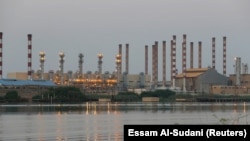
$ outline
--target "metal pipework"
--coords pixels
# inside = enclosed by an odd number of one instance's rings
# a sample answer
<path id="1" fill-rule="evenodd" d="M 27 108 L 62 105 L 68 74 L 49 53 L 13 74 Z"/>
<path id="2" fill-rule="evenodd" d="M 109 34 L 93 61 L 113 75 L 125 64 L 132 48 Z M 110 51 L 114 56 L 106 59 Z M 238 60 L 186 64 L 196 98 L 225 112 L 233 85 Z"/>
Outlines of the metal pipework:
<path id="1" fill-rule="evenodd" d="M 102 71 L 102 65 L 103 61 L 102 63 L 103 54 L 99 53 L 97 54 L 98 60 L 98 72 L 101 77 Z"/>
<path id="2" fill-rule="evenodd" d="M 44 68 L 45 56 L 45 52 L 44 51 L 40 51 L 39 56 L 40 54 L 40 65 L 41 73 L 40 71 L 41 75 L 40 73 L 40 79 L 42 79 L 43 81 L 44 77 Z"/>
<path id="3" fill-rule="evenodd" d="M 81 52 L 79 55 L 79 76 L 77 77 L 82 78 L 83 70 L 83 58 L 84 56 Z"/>
<path id="4" fill-rule="evenodd" d="M 64 66 L 64 63 L 65 59 L 64 61 L 65 54 L 63 52 L 59 52 L 59 61 L 60 67 L 59 65 L 60 73 L 60 84 L 63 85 L 64 84 L 64 80 L 63 76 L 64 78 L 63 74 L 64 70 L 63 72 L 64 68 L 63 64 Z"/>

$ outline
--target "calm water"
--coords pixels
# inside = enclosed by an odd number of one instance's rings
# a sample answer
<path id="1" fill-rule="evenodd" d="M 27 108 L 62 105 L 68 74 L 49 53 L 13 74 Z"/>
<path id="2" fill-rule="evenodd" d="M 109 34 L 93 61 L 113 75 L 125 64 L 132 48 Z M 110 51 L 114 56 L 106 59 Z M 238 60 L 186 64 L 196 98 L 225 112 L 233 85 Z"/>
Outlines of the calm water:
<path id="1" fill-rule="evenodd" d="M 60 141 L 68 140 L 85 141 L 123 141 L 123 125 L 126 124 L 250 124 L 250 103 L 169 103 L 82 103 L 84 104 L 68 105 L 64 104 L 60 105 L 0 105 L 0 141 L 20 141 L 24 140 L 29 141 L 49 141 L 53 140 Z"/>

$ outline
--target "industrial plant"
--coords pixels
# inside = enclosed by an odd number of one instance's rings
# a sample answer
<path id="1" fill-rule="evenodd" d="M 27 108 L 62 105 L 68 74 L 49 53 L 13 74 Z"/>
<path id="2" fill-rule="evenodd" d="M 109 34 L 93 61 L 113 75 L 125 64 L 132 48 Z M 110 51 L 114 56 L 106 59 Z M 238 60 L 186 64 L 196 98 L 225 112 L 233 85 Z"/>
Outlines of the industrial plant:
<path id="1" fill-rule="evenodd" d="M 102 60 L 105 55 L 101 53 L 97 53 L 97 71 L 86 71 L 85 74 L 83 70 L 84 62 L 84 57 L 83 53 L 79 53 L 78 56 L 79 57 L 77 70 L 64 71 L 65 56 L 68 55 L 61 51 L 58 53 L 59 63 L 59 70 L 50 70 L 47 72 L 43 71 L 46 64 L 46 54 L 44 50 L 37 53 L 40 57 L 40 67 L 36 72 L 32 67 L 32 34 L 28 34 L 27 37 L 28 42 L 27 47 L 28 53 L 27 72 L 8 72 L 5 80 L 2 76 L 3 70 L 2 72 L 3 40 L 3 33 L 0 31 L 0 82 L 1 90 L 0 95 L 5 93 L 9 88 L 23 90 L 26 94 L 29 88 L 42 90 L 49 87 L 64 86 L 72 86 L 80 88 L 83 91 L 89 93 L 98 93 L 115 94 L 122 91 L 133 91 L 139 94 L 143 91 L 151 91 L 159 89 L 170 89 L 174 91 L 186 93 L 195 93 L 199 94 L 203 93 L 212 94 L 250 94 L 250 76 L 247 71 L 247 64 L 241 64 L 240 58 L 241 57 L 235 57 L 235 74 L 231 74 L 227 77 L 226 70 L 226 36 L 222 37 L 223 43 L 220 47 L 223 51 L 223 61 L 222 59 L 223 72 L 219 73 L 216 69 L 215 53 L 216 49 L 216 38 L 212 37 L 211 53 L 212 58 L 211 62 L 212 66 L 204 68 L 202 64 L 202 42 L 198 41 L 198 58 L 194 59 L 194 42 L 190 42 L 189 47 L 189 66 L 187 57 L 188 51 L 187 35 L 183 33 L 182 49 L 181 47 L 182 53 L 181 57 L 177 57 L 176 52 L 176 35 L 173 36 L 170 42 L 170 57 L 166 53 L 166 41 L 162 41 L 162 45 L 156 40 L 152 46 L 152 56 L 151 60 L 152 64 L 152 73 L 149 75 L 149 56 L 149 45 L 145 45 L 145 65 L 144 63 L 145 71 L 138 74 L 131 74 L 129 71 L 129 43 L 125 44 L 125 56 L 122 52 L 122 44 L 118 44 L 118 52 L 114 57 L 116 65 L 116 71 L 112 72 L 103 72 L 102 69 L 103 62 Z M 177 72 L 177 63 L 176 59 L 182 57 L 182 69 L 180 73 Z M 167 72 L 166 69 L 169 63 L 171 80 L 166 79 Z M 158 69 L 162 67 L 162 81 L 159 81 Z M 160 67 L 158 65 L 160 55 L 162 55 L 162 66 Z M 198 59 L 198 67 L 194 68 L 194 61 Z M 241 65 L 242 65 L 244 71 L 241 72 Z M 125 64 L 125 69 L 122 68 L 124 62 Z M 162 50 L 158 49 L 162 47 Z M 166 59 L 168 57 L 171 59 Z"/>

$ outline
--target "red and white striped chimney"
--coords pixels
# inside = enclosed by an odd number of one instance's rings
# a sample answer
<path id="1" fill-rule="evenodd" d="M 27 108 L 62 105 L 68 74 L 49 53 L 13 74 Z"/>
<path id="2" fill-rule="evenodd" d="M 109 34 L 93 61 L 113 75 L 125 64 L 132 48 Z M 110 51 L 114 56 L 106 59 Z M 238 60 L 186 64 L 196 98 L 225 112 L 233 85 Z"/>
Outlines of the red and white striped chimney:
<path id="1" fill-rule="evenodd" d="M 173 35 L 173 39 L 171 41 L 171 77 L 172 87 L 175 88 L 175 84 L 176 70 L 176 35 Z"/>
<path id="2" fill-rule="evenodd" d="M 3 34 L 4 33 L 0 32 L 0 79 L 2 79 L 2 38 Z"/>
<path id="3" fill-rule="evenodd" d="M 183 78 L 183 90 L 185 93 L 186 89 L 186 34 L 183 35 L 182 51 L 182 64 Z"/>
<path id="4" fill-rule="evenodd" d="M 226 38 L 224 35 L 223 40 L 223 75 L 226 75 Z"/>
<path id="5" fill-rule="evenodd" d="M 32 71 L 32 35 L 30 34 L 28 34 L 28 78 L 29 80 L 32 79 L 31 77 L 32 73 L 31 75 Z"/>
<path id="6" fill-rule="evenodd" d="M 213 37 L 212 40 L 212 68 L 215 69 L 215 37 Z"/>
<path id="7" fill-rule="evenodd" d="M 163 69 L 162 67 L 163 71 L 162 69 L 163 76 L 162 81 L 164 88 L 166 85 L 166 41 L 161 42 L 163 43 L 163 49 L 162 47 L 163 51 L 162 49 L 163 53 L 162 56 L 163 54 L 162 58 L 163 56 L 162 60 L 163 58 L 162 62 L 163 60 L 162 65 Z"/>

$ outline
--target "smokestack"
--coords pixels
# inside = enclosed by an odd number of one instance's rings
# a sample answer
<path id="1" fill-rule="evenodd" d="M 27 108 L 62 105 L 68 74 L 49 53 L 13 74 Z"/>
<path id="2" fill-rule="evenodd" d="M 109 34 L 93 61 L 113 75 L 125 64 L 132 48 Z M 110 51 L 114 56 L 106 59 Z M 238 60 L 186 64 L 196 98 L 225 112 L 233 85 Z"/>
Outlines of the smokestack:
<path id="1" fill-rule="evenodd" d="M 184 33 L 183 37 L 182 50 L 182 72 L 184 73 L 186 70 L 186 36 Z"/>
<path id="2" fill-rule="evenodd" d="M 155 59 L 155 84 L 157 87 L 158 79 L 158 43 L 159 42 L 155 41 L 155 57 L 154 55 Z"/>
<path id="3" fill-rule="evenodd" d="M 119 50 L 118 54 L 119 54 L 121 58 L 120 59 L 120 63 L 119 68 L 120 66 L 119 70 L 119 74 L 122 74 L 122 44 L 119 44 Z"/>
<path id="4" fill-rule="evenodd" d="M 200 40 L 198 43 L 198 68 L 202 68 L 202 43 Z"/>
<path id="5" fill-rule="evenodd" d="M 129 72 L 129 44 L 127 42 L 126 47 L 126 71 L 128 75 Z"/>
<path id="6" fill-rule="evenodd" d="M 83 73 L 83 58 L 84 56 L 81 52 L 79 55 L 79 78 L 84 78 L 82 77 Z"/>
<path id="7" fill-rule="evenodd" d="M 193 57 L 194 59 L 193 52 L 193 42 L 190 42 L 190 67 L 192 70 L 193 66 Z"/>
<path id="8" fill-rule="evenodd" d="M 215 69 L 215 37 L 213 37 L 212 40 L 212 68 Z"/>
<path id="9" fill-rule="evenodd" d="M 162 82 L 164 87 L 166 86 L 166 41 L 163 41 L 163 61 L 162 59 L 163 62 L 162 64 L 163 70 L 162 74 L 163 72 L 163 78 Z"/>
<path id="10" fill-rule="evenodd" d="M 145 45 L 145 73 L 147 76 L 148 72 L 148 47 L 149 46 Z"/>
<path id="11" fill-rule="evenodd" d="M 186 34 L 184 34 L 183 37 L 182 52 L 182 64 L 183 78 L 183 90 L 185 93 L 186 89 Z"/>
<path id="12" fill-rule="evenodd" d="M 30 34 L 27 35 L 28 39 L 28 80 L 29 80 L 33 79 L 31 78 L 32 68 L 32 35 Z"/>
<path id="13" fill-rule="evenodd" d="M 176 70 L 177 70 L 176 67 L 176 35 L 173 35 L 173 59 L 174 57 L 173 62 L 173 86 L 175 89 L 175 84 Z"/>
<path id="14" fill-rule="evenodd" d="M 152 84 L 154 87 L 155 83 L 155 45 L 152 45 Z"/>
<path id="15" fill-rule="evenodd" d="M 223 40 L 223 75 L 226 75 L 226 38 L 224 35 Z"/>
<path id="16" fill-rule="evenodd" d="M 2 38 L 3 34 L 4 33 L 0 32 L 0 79 L 2 79 L 2 54 L 3 56 L 2 51 Z"/>
<path id="17" fill-rule="evenodd" d="M 236 75 L 236 85 L 240 85 L 240 79 L 241 65 L 241 58 L 240 57 L 236 57 L 235 60 L 236 65 L 235 63 L 236 69 L 235 67 L 236 71 L 235 69 Z"/>
<path id="18" fill-rule="evenodd" d="M 171 40 L 171 72 L 172 74 L 171 75 L 172 79 L 171 80 L 173 89 L 174 87 L 175 89 L 175 83 L 176 69 L 176 37 L 177 36 L 173 35 L 173 40 Z"/>

